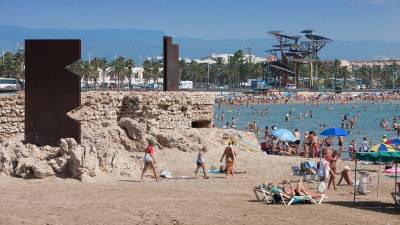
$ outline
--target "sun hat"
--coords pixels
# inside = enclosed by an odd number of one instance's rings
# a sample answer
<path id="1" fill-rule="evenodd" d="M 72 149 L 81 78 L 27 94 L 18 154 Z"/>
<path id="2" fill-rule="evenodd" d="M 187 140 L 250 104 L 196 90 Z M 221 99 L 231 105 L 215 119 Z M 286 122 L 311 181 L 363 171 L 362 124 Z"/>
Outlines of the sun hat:
<path id="1" fill-rule="evenodd" d="M 351 169 L 348 165 L 346 165 L 343 170 L 348 171 L 352 170 Z"/>

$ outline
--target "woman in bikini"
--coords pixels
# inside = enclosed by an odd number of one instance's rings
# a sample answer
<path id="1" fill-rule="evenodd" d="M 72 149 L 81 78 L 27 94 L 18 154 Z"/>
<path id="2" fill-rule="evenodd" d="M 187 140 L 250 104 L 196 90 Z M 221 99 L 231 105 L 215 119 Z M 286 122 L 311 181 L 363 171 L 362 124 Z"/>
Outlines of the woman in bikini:
<path id="1" fill-rule="evenodd" d="M 328 187 L 326 188 L 330 189 L 330 185 L 332 184 L 334 188 L 334 190 L 337 190 L 335 182 L 336 174 L 336 163 L 339 157 L 338 152 L 336 151 L 334 151 L 330 160 L 328 160 L 330 164 L 330 168 L 329 177 Z"/>
<path id="2" fill-rule="evenodd" d="M 220 162 L 222 162 L 225 156 L 225 167 L 226 177 L 229 178 L 229 174 L 231 174 L 232 179 L 234 175 L 234 166 L 236 159 L 236 152 L 235 154 L 232 144 L 233 146 L 233 142 L 231 141 L 230 141 L 228 146 L 226 147 L 224 152 L 221 158 Z"/>

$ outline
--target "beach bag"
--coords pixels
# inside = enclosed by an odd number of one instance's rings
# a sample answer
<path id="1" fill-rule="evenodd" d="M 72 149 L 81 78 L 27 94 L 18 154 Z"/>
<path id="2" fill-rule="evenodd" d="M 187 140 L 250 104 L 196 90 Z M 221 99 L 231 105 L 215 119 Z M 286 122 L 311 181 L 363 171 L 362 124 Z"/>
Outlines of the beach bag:
<path id="1" fill-rule="evenodd" d="M 319 182 L 318 187 L 318 193 L 324 193 L 326 188 L 326 183 L 324 182 Z"/>

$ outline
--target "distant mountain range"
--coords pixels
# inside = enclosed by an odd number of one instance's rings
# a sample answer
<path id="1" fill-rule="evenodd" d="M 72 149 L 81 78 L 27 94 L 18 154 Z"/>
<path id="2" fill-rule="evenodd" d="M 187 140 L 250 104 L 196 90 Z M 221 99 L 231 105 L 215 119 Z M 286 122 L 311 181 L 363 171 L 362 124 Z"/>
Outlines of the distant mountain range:
<path id="1" fill-rule="evenodd" d="M 4 26 L 0 25 L 0 50 L 11 51 L 15 51 L 18 43 L 23 45 L 24 39 L 51 39 L 55 38 L 70 39 L 82 39 L 82 58 L 88 59 L 88 51 L 93 57 L 98 56 L 103 56 L 112 59 L 115 55 L 133 58 L 137 62 L 146 58 L 161 55 L 162 51 L 162 37 L 167 34 L 164 31 L 156 30 L 120 29 L 33 29 L 15 26 Z M 213 53 L 232 53 L 238 49 L 245 49 L 250 46 L 252 54 L 262 57 L 266 55 L 265 50 L 270 49 L 272 45 L 277 44 L 274 39 L 267 37 L 264 39 L 240 39 L 212 40 L 183 37 L 173 37 L 174 43 L 180 44 L 180 57 L 195 58 L 199 58 L 204 57 Z M 333 41 L 322 50 L 320 54 L 321 59 L 334 59 L 365 60 L 395 58 L 400 58 L 400 42 L 370 41 Z"/>

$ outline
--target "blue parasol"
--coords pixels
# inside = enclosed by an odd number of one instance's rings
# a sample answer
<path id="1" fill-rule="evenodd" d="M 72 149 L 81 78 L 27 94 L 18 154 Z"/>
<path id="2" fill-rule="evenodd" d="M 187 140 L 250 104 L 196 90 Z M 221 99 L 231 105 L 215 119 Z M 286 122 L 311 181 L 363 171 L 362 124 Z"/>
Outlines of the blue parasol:
<path id="1" fill-rule="evenodd" d="M 272 135 L 284 141 L 295 142 L 296 140 L 296 139 L 292 132 L 286 129 L 277 129 L 272 131 Z"/>
<path id="2" fill-rule="evenodd" d="M 348 132 L 344 130 L 341 128 L 329 128 L 325 130 L 320 133 L 320 135 L 325 136 L 348 136 Z"/>

